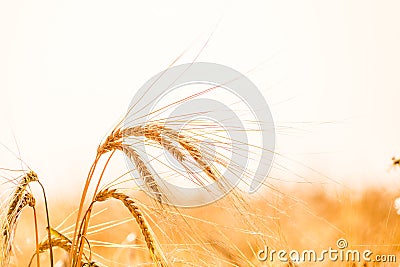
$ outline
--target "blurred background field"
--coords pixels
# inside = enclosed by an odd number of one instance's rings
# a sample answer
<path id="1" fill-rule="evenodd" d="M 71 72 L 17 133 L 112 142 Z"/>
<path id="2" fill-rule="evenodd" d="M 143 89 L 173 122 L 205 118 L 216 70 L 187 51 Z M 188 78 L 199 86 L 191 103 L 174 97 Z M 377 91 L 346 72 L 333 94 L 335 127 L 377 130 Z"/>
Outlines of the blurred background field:
<path id="1" fill-rule="evenodd" d="M 296 250 L 300 251 L 314 249 L 317 253 L 330 247 L 337 248 L 336 241 L 341 238 L 345 238 L 349 245 L 348 249 L 371 250 L 374 255 L 394 255 L 399 259 L 400 255 L 399 228 L 400 218 L 393 204 L 399 194 L 380 188 L 370 188 L 358 193 L 348 191 L 332 194 L 322 190 L 308 190 L 287 191 L 287 198 L 270 197 L 268 204 L 264 201 L 254 201 L 249 204 L 263 215 L 268 215 L 268 219 L 264 220 L 276 240 L 269 242 L 267 238 L 264 243 L 271 249 Z M 109 266 L 125 266 L 147 262 L 151 266 L 151 260 L 145 247 L 144 242 L 136 225 L 129 217 L 129 213 L 116 202 L 101 206 L 96 210 L 104 212 L 93 218 L 92 224 L 100 229 L 105 222 L 121 222 L 122 224 L 91 235 L 93 253 L 101 255 L 105 259 L 98 261 Z M 227 235 L 229 240 L 247 254 L 257 267 L 262 265 L 254 256 L 252 251 L 248 249 L 246 235 L 228 229 L 232 227 L 247 229 L 245 223 L 234 217 L 228 208 L 218 208 L 218 204 L 196 209 L 180 210 L 184 214 L 196 217 L 198 221 L 190 221 L 190 227 L 197 230 L 192 233 L 198 233 L 197 229 L 218 247 L 219 256 L 227 262 L 221 262 L 221 266 L 245 266 L 235 252 L 229 251 L 221 234 L 209 230 L 209 224 L 215 224 Z M 29 211 L 25 211 L 17 230 L 16 246 L 18 257 L 18 266 L 26 266 L 34 250 L 34 240 L 32 218 Z M 178 233 L 187 229 L 183 222 L 172 227 L 172 231 L 164 234 L 156 231 L 161 244 L 172 243 L 172 245 L 163 247 L 168 251 L 173 251 L 172 246 L 190 242 L 181 239 Z M 57 225 L 65 219 L 65 215 L 74 211 L 75 207 L 65 202 L 52 203 L 51 213 L 53 225 Z M 323 262 L 311 263 L 300 263 L 299 266 L 397 266 L 393 263 L 348 263 L 338 262 L 334 263 L 327 260 Z M 69 220 L 59 229 L 64 229 L 73 224 L 73 220 Z M 276 259 L 271 266 L 287 266 Z M 45 254 L 41 256 L 43 264 L 48 263 L 48 256 Z M 56 249 L 56 256 L 65 254 L 62 250 Z M 155 224 L 163 220 L 159 217 L 155 217 Z M 41 234 L 44 238 L 45 234 L 42 228 Z M 124 218 L 131 220 L 123 223 Z"/>

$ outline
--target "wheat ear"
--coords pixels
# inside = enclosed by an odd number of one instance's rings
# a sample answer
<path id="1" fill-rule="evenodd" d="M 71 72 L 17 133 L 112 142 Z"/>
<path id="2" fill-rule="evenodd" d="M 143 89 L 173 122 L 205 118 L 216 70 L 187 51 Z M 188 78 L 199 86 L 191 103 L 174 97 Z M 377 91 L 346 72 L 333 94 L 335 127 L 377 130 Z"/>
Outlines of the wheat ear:
<path id="1" fill-rule="evenodd" d="M 122 193 L 116 192 L 116 189 L 105 189 L 97 194 L 95 200 L 97 202 L 102 202 L 112 198 L 116 199 L 122 202 L 125 206 L 130 212 L 135 219 L 138 225 L 145 240 L 148 249 L 154 262 L 158 266 L 163 267 L 167 266 L 166 260 L 160 249 L 158 247 L 153 237 L 153 235 L 149 225 L 148 224 L 139 208 L 133 199 L 126 195 Z"/>
<path id="2" fill-rule="evenodd" d="M 190 142 L 188 138 L 186 137 L 180 137 L 178 141 L 182 147 L 186 150 L 197 163 L 201 168 L 212 180 L 216 181 L 218 180 L 217 176 L 214 172 L 210 165 L 202 154 L 199 148 Z"/>
<path id="3" fill-rule="evenodd" d="M 26 191 L 26 188 L 29 183 L 34 181 L 38 181 L 38 179 L 37 174 L 32 171 L 23 176 L 23 177 L 19 183 L 13 195 L 12 202 L 11 202 L 8 210 L 7 217 L 11 218 L 19 203 L 23 197 Z"/>
<path id="4" fill-rule="evenodd" d="M 133 162 L 141 177 L 150 191 L 156 196 L 158 201 L 161 203 L 162 199 L 162 195 L 153 175 L 148 168 L 138 153 L 128 145 L 123 145 L 123 137 L 144 137 L 159 144 L 182 164 L 185 159 L 185 156 L 179 148 L 173 144 L 172 140 L 180 144 L 189 154 L 206 174 L 215 181 L 217 180 L 217 176 L 198 147 L 194 144 L 199 142 L 193 138 L 189 138 L 169 128 L 154 124 L 149 124 L 142 126 L 138 126 L 122 129 L 117 129 L 112 132 L 98 150 L 98 154 L 102 154 L 114 150 L 121 150 Z"/>
<path id="5" fill-rule="evenodd" d="M 12 244 L 19 217 L 23 209 L 27 206 L 34 207 L 35 205 L 35 199 L 30 192 L 24 192 L 15 206 L 13 212 L 12 210 L 11 214 L 9 209 L 9 214 L 7 218 L 7 222 L 2 226 L 3 234 L 2 251 L 1 266 L 8 266 L 10 253 L 11 253 Z"/>
<path id="6" fill-rule="evenodd" d="M 148 188 L 151 193 L 156 196 L 157 199 L 161 204 L 162 200 L 162 195 L 157 183 L 152 174 L 138 153 L 132 148 L 128 146 L 124 146 L 123 145 L 122 150 L 135 165 L 136 168 L 139 173 L 141 178 L 144 180 L 145 184 Z"/>
<path id="7" fill-rule="evenodd" d="M 13 240 L 19 217 L 24 207 L 28 206 L 33 207 L 35 206 L 35 199 L 32 194 L 26 191 L 26 188 L 29 183 L 34 181 L 38 181 L 37 175 L 32 171 L 25 174 L 19 183 L 13 194 L 12 199 L 10 203 L 8 208 L 6 217 L 2 224 L 1 228 L 2 232 L 1 243 L 1 261 L 0 259 L 1 266 L 7 266 L 9 262 L 10 254 Z"/>
<path id="8" fill-rule="evenodd" d="M 122 145 L 122 137 L 123 137 L 120 129 L 118 128 L 114 130 L 98 148 L 97 152 L 98 156 L 102 156 L 101 155 L 113 150 L 120 149 L 121 149 Z"/>
<path id="9" fill-rule="evenodd" d="M 132 137 L 130 136 L 138 137 L 142 136 L 150 140 L 152 140 L 159 144 L 175 158 L 180 162 L 185 161 L 185 156 L 178 147 L 174 146 L 174 144 L 163 135 L 164 128 L 160 126 L 153 124 L 143 126 L 137 126 L 121 130 L 122 136 L 125 137 Z"/>
<path id="10" fill-rule="evenodd" d="M 38 258 L 38 253 L 43 253 L 50 249 L 50 247 L 54 247 L 58 247 L 62 249 L 68 253 L 71 251 L 72 243 L 72 241 L 64 235 L 52 228 L 49 230 L 50 229 L 46 229 L 50 231 L 52 237 L 51 240 L 51 246 L 49 240 L 47 239 L 39 244 L 39 248 L 37 252 L 33 255 L 28 266 L 28 267 L 31 266 L 33 259 L 35 256 L 35 254 Z M 94 262 L 89 262 L 89 261 L 85 255 L 83 254 L 86 260 L 87 261 L 82 261 L 81 265 L 84 266 L 99 266 Z"/>
<path id="11" fill-rule="evenodd" d="M 172 139 L 179 143 L 190 155 L 200 167 L 209 177 L 215 181 L 217 181 L 217 176 L 212 169 L 201 151 L 196 145 L 199 141 L 197 139 L 188 137 L 182 134 L 181 134 L 174 130 L 169 128 L 164 128 L 165 135 L 169 136 Z"/>
<path id="12" fill-rule="evenodd" d="M 132 162 L 135 166 L 139 173 L 141 177 L 150 191 L 156 196 L 158 201 L 161 203 L 161 192 L 152 174 L 138 153 L 134 149 L 127 145 L 123 145 L 123 137 L 127 136 L 125 131 L 121 131 L 120 129 L 116 129 L 109 135 L 101 146 L 99 146 L 97 153 L 101 155 L 110 151 L 117 150 L 121 150 Z M 141 129 L 133 127 L 136 129 L 131 130 L 130 133 L 137 132 Z M 166 142 L 165 145 L 167 147 L 169 146 Z"/>
<path id="13" fill-rule="evenodd" d="M 181 163 L 185 160 L 185 157 L 178 147 L 174 146 L 174 145 L 169 139 L 170 139 L 178 143 L 185 149 L 194 160 L 206 174 L 208 176 L 215 181 L 217 181 L 217 174 L 213 170 L 201 151 L 195 144 L 199 142 L 198 140 L 186 136 L 181 134 L 174 130 L 160 125 L 154 124 L 151 124 L 143 126 L 137 126 L 129 128 L 124 129 L 118 132 L 124 137 L 136 136 L 135 137 L 143 136 L 158 143 L 163 147 Z"/>
<path id="14" fill-rule="evenodd" d="M 200 167 L 209 177 L 215 181 L 217 181 L 217 176 L 215 172 L 214 172 L 201 151 L 196 145 L 199 141 L 193 138 L 190 138 L 170 128 L 159 125 L 154 124 L 150 124 L 143 127 L 138 126 L 126 129 L 122 131 L 123 135 L 126 134 L 130 134 L 134 136 L 139 136 L 140 134 L 148 138 L 156 141 L 161 144 L 165 144 L 164 147 L 176 158 L 180 161 L 185 160 L 184 156 L 181 151 L 177 148 L 167 139 L 164 137 L 167 137 L 174 141 L 178 143 L 184 148 Z"/>

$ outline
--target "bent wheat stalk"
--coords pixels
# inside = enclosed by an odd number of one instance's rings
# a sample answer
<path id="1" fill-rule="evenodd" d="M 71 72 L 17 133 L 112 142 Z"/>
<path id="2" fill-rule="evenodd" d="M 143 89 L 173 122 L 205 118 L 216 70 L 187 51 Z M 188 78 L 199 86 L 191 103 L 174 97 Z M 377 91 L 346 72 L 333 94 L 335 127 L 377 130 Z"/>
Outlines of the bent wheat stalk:
<path id="1" fill-rule="evenodd" d="M 105 189 L 97 194 L 95 201 L 98 202 L 102 202 L 107 200 L 111 198 L 121 201 L 130 212 L 135 219 L 138 225 L 145 240 L 147 247 L 154 262 L 157 266 L 164 267 L 168 266 L 165 258 L 163 254 L 159 248 L 154 238 L 151 230 L 142 213 L 139 208 L 136 204 L 133 199 L 126 195 L 122 193 L 116 192 L 116 189 Z"/>
<path id="2" fill-rule="evenodd" d="M 80 217 L 83 210 L 84 202 L 85 202 L 90 183 L 93 177 L 96 167 L 101 156 L 98 151 L 98 153 L 95 160 L 90 169 L 88 176 L 86 180 L 79 207 L 78 214 L 73 237 L 72 248 L 70 252 L 70 259 L 72 263 L 72 267 L 77 265 L 82 266 L 80 262 L 81 262 L 84 247 L 83 242 L 86 238 L 86 234 L 88 227 L 92 208 L 92 204 L 89 207 L 86 211 L 83 217 L 82 221 L 80 221 Z M 95 197 L 101 181 L 108 164 L 110 161 L 115 151 L 115 148 L 110 155 L 104 166 L 100 176 L 97 183 L 92 202 L 93 203 Z"/>

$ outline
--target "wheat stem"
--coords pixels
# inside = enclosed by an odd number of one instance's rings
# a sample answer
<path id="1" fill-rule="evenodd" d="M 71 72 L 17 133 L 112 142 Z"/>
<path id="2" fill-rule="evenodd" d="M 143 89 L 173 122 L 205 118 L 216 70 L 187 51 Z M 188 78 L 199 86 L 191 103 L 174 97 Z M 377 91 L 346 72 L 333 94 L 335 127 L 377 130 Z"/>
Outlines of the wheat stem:
<path id="1" fill-rule="evenodd" d="M 93 176 L 94 171 L 97 165 L 99 159 L 101 155 L 97 154 L 96 158 L 91 167 L 88 174 L 84 187 L 80 201 L 77 217 L 75 225 L 73 239 L 72 244 L 72 248 L 70 251 L 70 259 L 73 267 L 77 264 L 75 255 L 76 255 L 78 251 L 77 250 L 79 246 L 80 241 L 80 237 L 78 235 L 78 229 L 80 229 L 80 221 L 83 208 L 86 197 L 90 183 Z"/>
<path id="2" fill-rule="evenodd" d="M 39 249 L 39 239 L 38 232 L 37 215 L 35 206 L 33 206 L 34 219 L 35 233 L 35 243 L 37 259 L 37 267 L 40 267 Z"/>
<path id="3" fill-rule="evenodd" d="M 40 181 L 37 181 L 40 186 L 41 186 L 43 193 L 45 209 L 46 214 L 47 226 L 48 237 L 49 245 L 50 263 L 51 267 L 53 267 L 54 263 L 53 265 L 54 260 L 53 257 L 52 243 L 50 230 L 51 228 L 50 224 L 50 220 L 48 208 L 47 199 L 44 187 Z"/>

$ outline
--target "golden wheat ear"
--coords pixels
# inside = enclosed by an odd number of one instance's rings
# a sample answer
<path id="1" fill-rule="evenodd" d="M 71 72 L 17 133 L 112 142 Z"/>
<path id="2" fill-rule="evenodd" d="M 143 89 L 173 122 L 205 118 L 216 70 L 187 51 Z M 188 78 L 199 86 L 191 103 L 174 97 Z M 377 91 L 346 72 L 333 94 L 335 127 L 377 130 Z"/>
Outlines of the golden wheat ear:
<path id="1" fill-rule="evenodd" d="M 1 266 L 8 266 L 10 254 L 12 249 L 13 240 L 16 230 L 19 218 L 22 211 L 26 206 L 35 207 L 35 199 L 30 192 L 25 192 L 20 195 L 17 202 L 12 201 L 13 205 L 9 207 L 7 215 L 7 220 L 3 223 L 2 228 L 2 251 Z"/>
<path id="2" fill-rule="evenodd" d="M 144 182 L 149 192 L 156 197 L 156 198 L 161 204 L 162 200 L 162 196 L 161 191 L 156 182 L 153 175 L 140 156 L 133 148 L 128 145 L 123 145 L 123 138 L 130 136 L 140 136 L 147 135 L 149 138 L 151 135 L 154 140 L 158 140 L 158 136 L 148 133 L 150 132 L 145 133 L 141 127 L 134 127 L 132 128 L 122 130 L 118 128 L 113 131 L 106 139 L 103 144 L 99 146 L 97 153 L 99 157 L 100 156 L 108 152 L 118 150 L 122 151 L 132 162 L 139 173 L 140 177 Z M 167 143 L 164 143 L 159 140 L 165 147 L 169 147 L 170 151 L 175 151 L 173 152 L 177 157 L 181 157 L 180 156 L 179 152 L 174 150 L 174 148 Z"/>
<path id="3" fill-rule="evenodd" d="M 185 156 L 181 150 L 177 147 L 169 140 L 163 134 L 164 127 L 154 124 L 149 125 L 141 126 L 137 126 L 129 128 L 121 129 L 121 133 L 124 138 L 135 137 L 144 137 L 157 143 L 172 155 L 178 162 L 182 162 L 185 160 Z"/>
<path id="4" fill-rule="evenodd" d="M 132 148 L 128 146 L 124 146 L 123 145 L 122 150 L 135 166 L 141 178 L 144 182 L 147 188 L 152 195 L 156 197 L 159 203 L 162 203 L 162 193 L 153 175 L 144 162 L 138 153 Z"/>
<path id="5" fill-rule="evenodd" d="M 31 266 L 32 263 L 35 256 L 39 259 L 39 254 L 43 253 L 50 249 L 50 247 L 57 247 L 62 249 L 68 253 L 70 253 L 72 245 L 72 241 L 67 237 L 56 230 L 52 228 L 48 229 L 47 229 L 51 234 L 52 238 L 51 239 L 51 244 L 48 239 L 44 240 L 43 242 L 39 243 L 38 250 L 31 258 L 28 267 Z M 88 257 L 84 254 L 83 255 L 85 259 L 85 260 L 81 262 L 82 267 L 83 266 L 98 266 L 95 262 L 89 261 Z"/>
<path id="6" fill-rule="evenodd" d="M 47 202 L 47 198 L 45 193 L 45 189 L 39 180 L 38 175 L 32 171 L 28 171 L 22 178 L 14 192 L 11 203 L 10 203 L 7 214 L 7 219 L 2 227 L 4 233 L 8 232 L 2 243 L 2 253 L 4 261 L 8 261 L 9 255 L 11 248 L 12 241 L 19 216 L 23 208 L 27 205 L 31 206 L 34 210 L 35 231 L 37 237 L 37 222 L 35 204 L 35 200 L 31 194 L 27 190 L 28 185 L 33 182 L 37 182 L 42 189 L 45 204 L 45 208 L 47 223 L 48 228 L 50 228 L 50 221 Z M 51 245 L 50 248 L 50 266 L 53 267 L 53 255 Z M 49 241 L 51 244 L 51 237 L 50 232 L 48 232 Z M 4 267 L 3 259 L 1 262 Z M 5 252 L 8 255 L 4 255 Z"/>
<path id="7" fill-rule="evenodd" d="M 188 153 L 208 177 L 215 181 L 218 181 L 218 173 L 207 160 L 197 145 L 199 141 L 193 138 L 190 138 L 172 129 L 154 123 L 149 125 L 131 127 L 116 131 L 120 135 L 124 138 L 135 137 L 144 137 L 157 143 L 168 152 L 181 164 L 186 167 L 184 162 L 186 158 L 184 153 L 182 152 L 181 148 Z M 125 148 L 130 146 L 122 144 L 119 149 L 122 149 L 129 158 L 129 151 L 125 151 Z M 177 142 L 176 146 L 172 141 Z M 110 140 L 114 140 L 114 138 L 110 138 Z M 117 142 L 113 141 L 114 145 Z"/>
<path id="8" fill-rule="evenodd" d="M 203 171 L 203 172 L 213 180 L 216 181 L 218 180 L 218 176 L 217 172 L 213 169 L 207 159 L 203 154 L 198 146 L 199 140 L 182 134 L 170 128 L 165 127 L 158 125 L 152 125 L 148 128 L 156 128 L 160 131 L 160 135 L 167 136 L 172 140 L 176 142 L 186 150 L 193 159 Z"/>
<path id="9" fill-rule="evenodd" d="M 19 219 L 21 213 L 23 209 L 27 206 L 34 208 L 36 203 L 35 199 L 32 194 L 27 191 L 26 188 L 30 182 L 38 181 L 37 175 L 32 171 L 25 174 L 20 181 L 17 186 L 13 194 L 10 202 L 8 206 L 7 213 L 5 213 L 5 218 L 2 219 L 1 228 L 1 253 L 0 266 L 8 266 L 10 258 L 10 252 L 11 254 L 13 240 Z M 35 220 L 36 223 L 36 217 Z"/>
<path id="10" fill-rule="evenodd" d="M 114 150 L 121 149 L 122 143 L 122 138 L 123 136 L 121 130 L 118 128 L 112 131 L 112 132 L 100 146 L 98 147 L 97 152 L 98 156 L 100 156 L 106 153 Z"/>
<path id="11" fill-rule="evenodd" d="M 117 192 L 116 189 L 105 189 L 97 194 L 95 198 L 95 202 L 101 202 L 105 201 L 109 199 L 115 199 L 121 201 L 135 219 L 138 225 L 145 240 L 148 249 L 155 265 L 157 266 L 164 267 L 168 266 L 167 261 L 165 257 L 154 238 L 150 227 L 142 213 L 137 205 L 133 199 L 126 195 L 122 193 Z"/>

